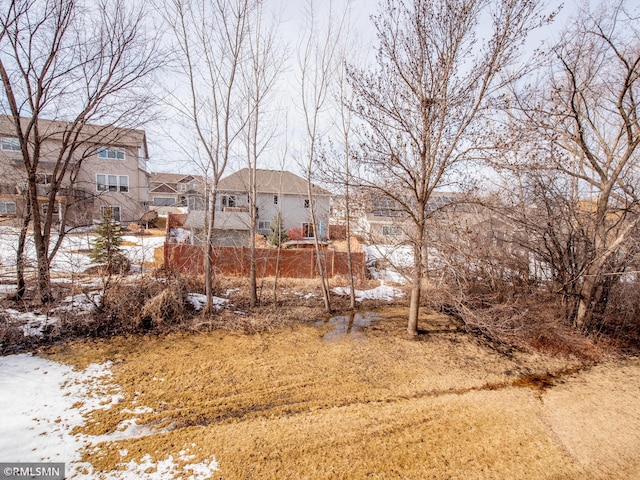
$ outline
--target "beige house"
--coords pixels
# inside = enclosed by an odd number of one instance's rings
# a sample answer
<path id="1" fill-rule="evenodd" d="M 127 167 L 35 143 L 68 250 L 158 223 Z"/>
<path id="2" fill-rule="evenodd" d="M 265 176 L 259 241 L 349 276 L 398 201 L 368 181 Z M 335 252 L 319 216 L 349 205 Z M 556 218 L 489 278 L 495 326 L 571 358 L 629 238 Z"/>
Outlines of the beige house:
<path id="1" fill-rule="evenodd" d="M 48 196 L 56 165 L 65 154 L 68 144 L 65 140 L 71 125 L 65 122 L 39 120 L 39 127 L 42 140 L 37 182 L 39 207 L 43 213 L 52 208 L 56 217 L 60 219 L 63 211 L 67 210 L 67 226 L 88 225 L 101 218 L 104 209 L 110 209 L 114 218 L 125 223 L 140 221 L 148 210 L 149 198 L 149 174 L 146 167 L 148 156 L 146 137 L 144 130 L 118 128 L 113 126 L 85 125 L 82 131 L 78 148 L 71 154 L 71 161 L 54 202 L 50 206 Z M 1 115 L 0 121 L 0 215 L 7 217 L 19 217 L 23 214 L 25 202 L 23 193 L 26 186 L 26 175 L 24 164 L 12 117 Z M 22 119 L 25 124 L 30 119 Z"/>
<path id="2" fill-rule="evenodd" d="M 367 242 L 381 244 L 394 244 L 407 243 L 410 239 L 415 227 L 405 211 L 391 199 L 371 193 L 365 201 L 354 212 L 355 233 L 363 237 Z M 448 192 L 433 192 L 428 204 L 428 211 L 432 214 L 446 206 L 454 205 L 457 199 L 462 198 L 460 194 Z"/>
<path id="3" fill-rule="evenodd" d="M 206 180 L 203 176 L 168 173 L 151 173 L 150 180 L 150 204 L 149 209 L 157 212 L 159 216 L 165 216 L 170 213 L 184 213 L 196 210 L 204 210 L 205 203 L 204 198 Z"/>

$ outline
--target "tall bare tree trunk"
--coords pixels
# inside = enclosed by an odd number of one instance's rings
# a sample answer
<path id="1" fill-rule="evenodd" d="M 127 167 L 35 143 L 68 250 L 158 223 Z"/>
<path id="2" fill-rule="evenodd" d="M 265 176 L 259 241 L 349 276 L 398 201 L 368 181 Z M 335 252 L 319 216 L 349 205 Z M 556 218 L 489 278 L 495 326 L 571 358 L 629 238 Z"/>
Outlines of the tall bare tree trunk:
<path id="1" fill-rule="evenodd" d="M 320 277 L 324 306 L 326 312 L 331 312 L 330 294 L 326 264 L 326 257 L 320 247 L 320 243 L 318 229 L 318 222 L 315 211 L 314 198 L 312 190 L 311 173 L 309 168 L 307 175 L 307 182 L 309 206 L 310 217 L 314 232 L 313 233 L 314 246 L 316 255 L 316 263 Z"/>
<path id="2" fill-rule="evenodd" d="M 249 169 L 250 181 L 250 228 L 250 307 L 253 308 L 257 305 L 258 301 L 257 290 L 256 245 L 256 217 L 258 208 L 256 204 L 257 195 L 256 180 L 257 169 L 256 165 L 257 161 L 257 155 Z"/>
<path id="3" fill-rule="evenodd" d="M 412 283 L 407 331 L 410 335 L 414 336 L 418 334 L 418 324 L 422 291 L 422 284 L 424 273 L 425 225 L 424 221 L 417 227 L 418 231 L 414 240 L 413 251 L 414 255 L 414 271 L 412 277 Z M 421 205 L 422 215 L 424 219 L 426 207 Z"/>
<path id="4" fill-rule="evenodd" d="M 28 233 L 28 229 L 31 219 L 31 209 L 30 196 L 25 193 L 25 211 L 24 211 L 22 224 L 18 239 L 18 243 L 16 255 L 16 278 L 17 284 L 16 297 L 19 301 L 24 298 L 26 291 L 25 266 L 26 261 L 25 250 Z"/>

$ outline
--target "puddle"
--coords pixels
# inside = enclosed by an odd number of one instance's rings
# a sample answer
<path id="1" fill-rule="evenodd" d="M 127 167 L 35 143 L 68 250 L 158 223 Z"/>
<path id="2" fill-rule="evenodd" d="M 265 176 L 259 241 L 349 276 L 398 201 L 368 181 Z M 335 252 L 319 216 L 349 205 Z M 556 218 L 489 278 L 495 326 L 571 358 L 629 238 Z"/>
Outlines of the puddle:
<path id="1" fill-rule="evenodd" d="M 318 326 L 328 325 L 331 329 L 322 336 L 323 340 L 330 342 L 339 340 L 346 337 L 351 338 L 365 338 L 362 329 L 369 326 L 375 322 L 382 319 L 377 312 L 354 312 L 347 315 L 335 316 L 323 321 L 316 322 L 315 325 Z"/>

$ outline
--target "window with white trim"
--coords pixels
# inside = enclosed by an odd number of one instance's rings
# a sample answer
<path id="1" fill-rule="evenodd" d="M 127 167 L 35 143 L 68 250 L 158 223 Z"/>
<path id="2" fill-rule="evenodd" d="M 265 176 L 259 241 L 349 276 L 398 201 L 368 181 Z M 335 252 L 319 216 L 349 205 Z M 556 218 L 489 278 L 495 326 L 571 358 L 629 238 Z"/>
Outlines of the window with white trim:
<path id="1" fill-rule="evenodd" d="M 119 206 L 101 206 L 101 216 L 104 217 L 106 212 L 110 209 L 111 216 L 114 222 L 120 222 L 121 220 L 121 207 Z"/>
<path id="2" fill-rule="evenodd" d="M 98 147 L 98 158 L 105 159 L 110 159 L 125 160 L 125 149 L 120 147 L 103 147 Z"/>
<path id="3" fill-rule="evenodd" d="M 46 215 L 48 211 L 49 203 L 47 202 L 48 203 L 43 203 L 41 204 L 42 212 L 43 215 Z M 59 214 L 59 202 L 55 201 L 53 204 L 53 214 Z"/>
<path id="4" fill-rule="evenodd" d="M 21 149 L 19 139 L 14 137 L 3 137 L 1 141 L 1 149 L 4 151 L 20 151 Z"/>
<path id="5" fill-rule="evenodd" d="M 129 192 L 129 177 L 126 175 L 104 174 L 96 174 L 96 188 L 98 192 L 116 192 L 125 193 Z"/>
<path id="6" fill-rule="evenodd" d="M 153 200 L 153 205 L 156 206 L 172 206 L 176 204 L 176 199 L 171 197 L 154 197 Z"/>
<path id="7" fill-rule="evenodd" d="M 258 221 L 258 230 L 269 230 L 271 226 L 271 222 L 269 221 Z"/>
<path id="8" fill-rule="evenodd" d="M 303 223 L 302 230 L 303 228 L 303 233 L 305 238 L 314 238 L 314 227 L 312 223 Z"/>
<path id="9" fill-rule="evenodd" d="M 0 202 L 0 215 L 15 215 L 16 213 L 16 206 L 15 202 Z"/>
<path id="10" fill-rule="evenodd" d="M 236 196 L 234 195 L 223 195 L 221 198 L 221 203 L 222 207 L 236 207 Z"/>

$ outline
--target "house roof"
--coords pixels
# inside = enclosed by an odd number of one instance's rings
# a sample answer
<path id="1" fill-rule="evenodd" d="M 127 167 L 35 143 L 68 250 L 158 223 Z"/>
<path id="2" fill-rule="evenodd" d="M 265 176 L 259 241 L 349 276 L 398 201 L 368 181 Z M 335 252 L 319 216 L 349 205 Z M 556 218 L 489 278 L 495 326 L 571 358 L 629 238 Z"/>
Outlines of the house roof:
<path id="1" fill-rule="evenodd" d="M 102 125 L 86 124 L 82 126 L 82 131 L 80 137 L 80 141 L 94 144 L 104 144 L 127 147 L 144 148 L 146 156 L 147 149 L 146 144 L 146 135 L 144 130 L 118 127 L 111 125 Z M 42 136 L 57 140 L 61 140 L 63 135 L 71 129 L 73 123 L 57 120 L 47 120 L 39 118 L 38 123 L 39 131 Z M 12 117 L 7 115 L 0 115 L 0 134 L 15 137 L 16 134 L 14 121 Z M 23 116 L 20 120 L 24 129 L 31 119 Z"/>
<path id="2" fill-rule="evenodd" d="M 175 194 L 177 193 L 174 188 L 173 188 L 165 183 L 162 183 L 150 189 L 150 193 L 170 193 Z"/>
<path id="3" fill-rule="evenodd" d="M 256 177 L 257 193 L 264 193 L 302 195 L 307 196 L 307 181 L 303 178 L 288 171 L 280 170 L 274 170 L 258 169 L 256 172 Z M 218 185 L 218 190 L 225 192 L 247 192 L 249 188 L 250 168 L 244 168 L 222 179 L 221 179 Z M 330 196 L 330 192 L 316 185 L 312 185 L 312 193 L 316 195 Z"/>
<path id="4" fill-rule="evenodd" d="M 205 182 L 204 177 L 197 175 L 183 174 L 163 172 L 152 172 L 151 175 L 150 182 L 155 183 L 164 183 L 168 184 L 187 183 L 196 180 L 201 183 L 201 184 Z"/>

